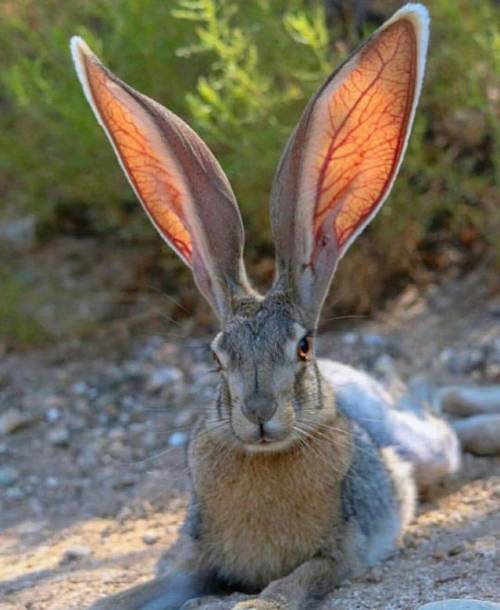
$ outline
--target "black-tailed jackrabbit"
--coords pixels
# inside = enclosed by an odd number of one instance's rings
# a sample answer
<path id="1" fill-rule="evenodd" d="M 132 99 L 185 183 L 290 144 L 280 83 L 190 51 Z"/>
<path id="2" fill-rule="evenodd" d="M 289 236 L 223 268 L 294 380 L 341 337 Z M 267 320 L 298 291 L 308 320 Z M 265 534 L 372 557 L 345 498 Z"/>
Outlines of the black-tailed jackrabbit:
<path id="1" fill-rule="evenodd" d="M 390 553 L 414 512 L 415 482 L 430 482 L 457 469 L 460 449 L 455 434 L 446 423 L 429 415 L 397 410 L 382 387 L 364 374 L 332 361 L 317 361 L 314 355 L 314 335 L 323 302 L 339 260 L 382 205 L 392 187 L 406 147 L 421 88 L 428 41 L 428 14 L 422 5 L 408 4 L 394 15 L 331 75 L 308 105 L 283 154 L 272 189 L 271 212 L 277 255 L 277 277 L 265 298 L 252 289 L 243 264 L 243 227 L 233 192 L 219 164 L 201 139 L 177 116 L 116 78 L 78 37 L 72 40 L 73 57 L 86 96 L 135 192 L 159 233 L 193 271 L 195 282 L 219 318 L 222 329 L 211 344 L 221 372 L 218 396 L 192 434 L 188 450 L 193 496 L 177 550 L 178 568 L 171 574 L 98 603 L 98 608 L 125 610 L 174 610 L 193 597 L 230 587 L 255 596 L 234 606 L 239 610 L 300 610 L 309 600 Z"/>

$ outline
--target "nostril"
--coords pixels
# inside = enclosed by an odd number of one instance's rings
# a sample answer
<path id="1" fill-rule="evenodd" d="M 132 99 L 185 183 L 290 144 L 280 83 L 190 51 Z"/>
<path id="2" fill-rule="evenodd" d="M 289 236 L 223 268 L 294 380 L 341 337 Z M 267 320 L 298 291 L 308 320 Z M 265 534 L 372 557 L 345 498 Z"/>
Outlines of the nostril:
<path id="1" fill-rule="evenodd" d="M 253 423 L 258 425 L 263 431 L 263 424 L 272 418 L 277 409 L 277 403 L 271 394 L 255 393 L 247 399 L 242 407 L 242 410 L 245 416 Z"/>

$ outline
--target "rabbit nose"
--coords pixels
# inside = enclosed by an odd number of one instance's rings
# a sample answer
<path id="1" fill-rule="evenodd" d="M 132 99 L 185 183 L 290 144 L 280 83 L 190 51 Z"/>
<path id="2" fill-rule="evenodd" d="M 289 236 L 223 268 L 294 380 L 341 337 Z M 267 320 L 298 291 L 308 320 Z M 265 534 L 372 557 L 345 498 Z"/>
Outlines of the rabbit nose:
<path id="1" fill-rule="evenodd" d="M 277 402 L 271 394 L 259 392 L 260 393 L 254 393 L 246 399 L 242 407 L 243 414 L 254 424 L 261 424 L 270 420 L 276 411 L 277 407 Z"/>

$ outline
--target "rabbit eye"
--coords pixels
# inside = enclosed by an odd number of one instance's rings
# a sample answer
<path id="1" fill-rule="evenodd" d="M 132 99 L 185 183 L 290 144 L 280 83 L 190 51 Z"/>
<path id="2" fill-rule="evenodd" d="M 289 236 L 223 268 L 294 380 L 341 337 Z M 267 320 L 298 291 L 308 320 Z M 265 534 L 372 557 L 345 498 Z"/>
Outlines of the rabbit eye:
<path id="1" fill-rule="evenodd" d="M 300 360 L 305 361 L 309 359 L 311 353 L 312 345 L 312 339 L 308 334 L 299 341 L 297 349 L 297 354 Z"/>

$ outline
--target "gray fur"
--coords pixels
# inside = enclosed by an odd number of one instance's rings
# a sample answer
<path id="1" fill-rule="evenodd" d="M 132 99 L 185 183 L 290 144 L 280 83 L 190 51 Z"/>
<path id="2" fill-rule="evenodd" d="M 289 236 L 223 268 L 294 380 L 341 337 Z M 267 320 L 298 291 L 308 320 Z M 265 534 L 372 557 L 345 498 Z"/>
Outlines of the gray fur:
<path id="1" fill-rule="evenodd" d="M 381 457 L 377 448 L 372 440 L 364 430 L 355 424 L 353 430 L 354 447 L 352 464 L 343 482 L 342 489 L 342 510 L 347 523 L 354 522 L 359 531 L 359 550 L 368 565 L 381 559 L 393 549 L 400 532 L 400 526 L 398 508 L 392 480 L 385 464 Z"/>
<path id="2" fill-rule="evenodd" d="M 339 409 L 365 429 L 379 448 L 393 447 L 402 458 L 413 464 L 418 481 L 422 484 L 430 484 L 445 476 L 458 471 L 461 461 L 460 446 L 455 433 L 443 420 L 434 417 L 422 408 L 420 413 L 415 413 L 414 408 L 401 410 L 390 394 L 375 380 L 366 374 L 341 363 L 326 360 L 320 362 L 321 370 L 333 387 Z"/>

